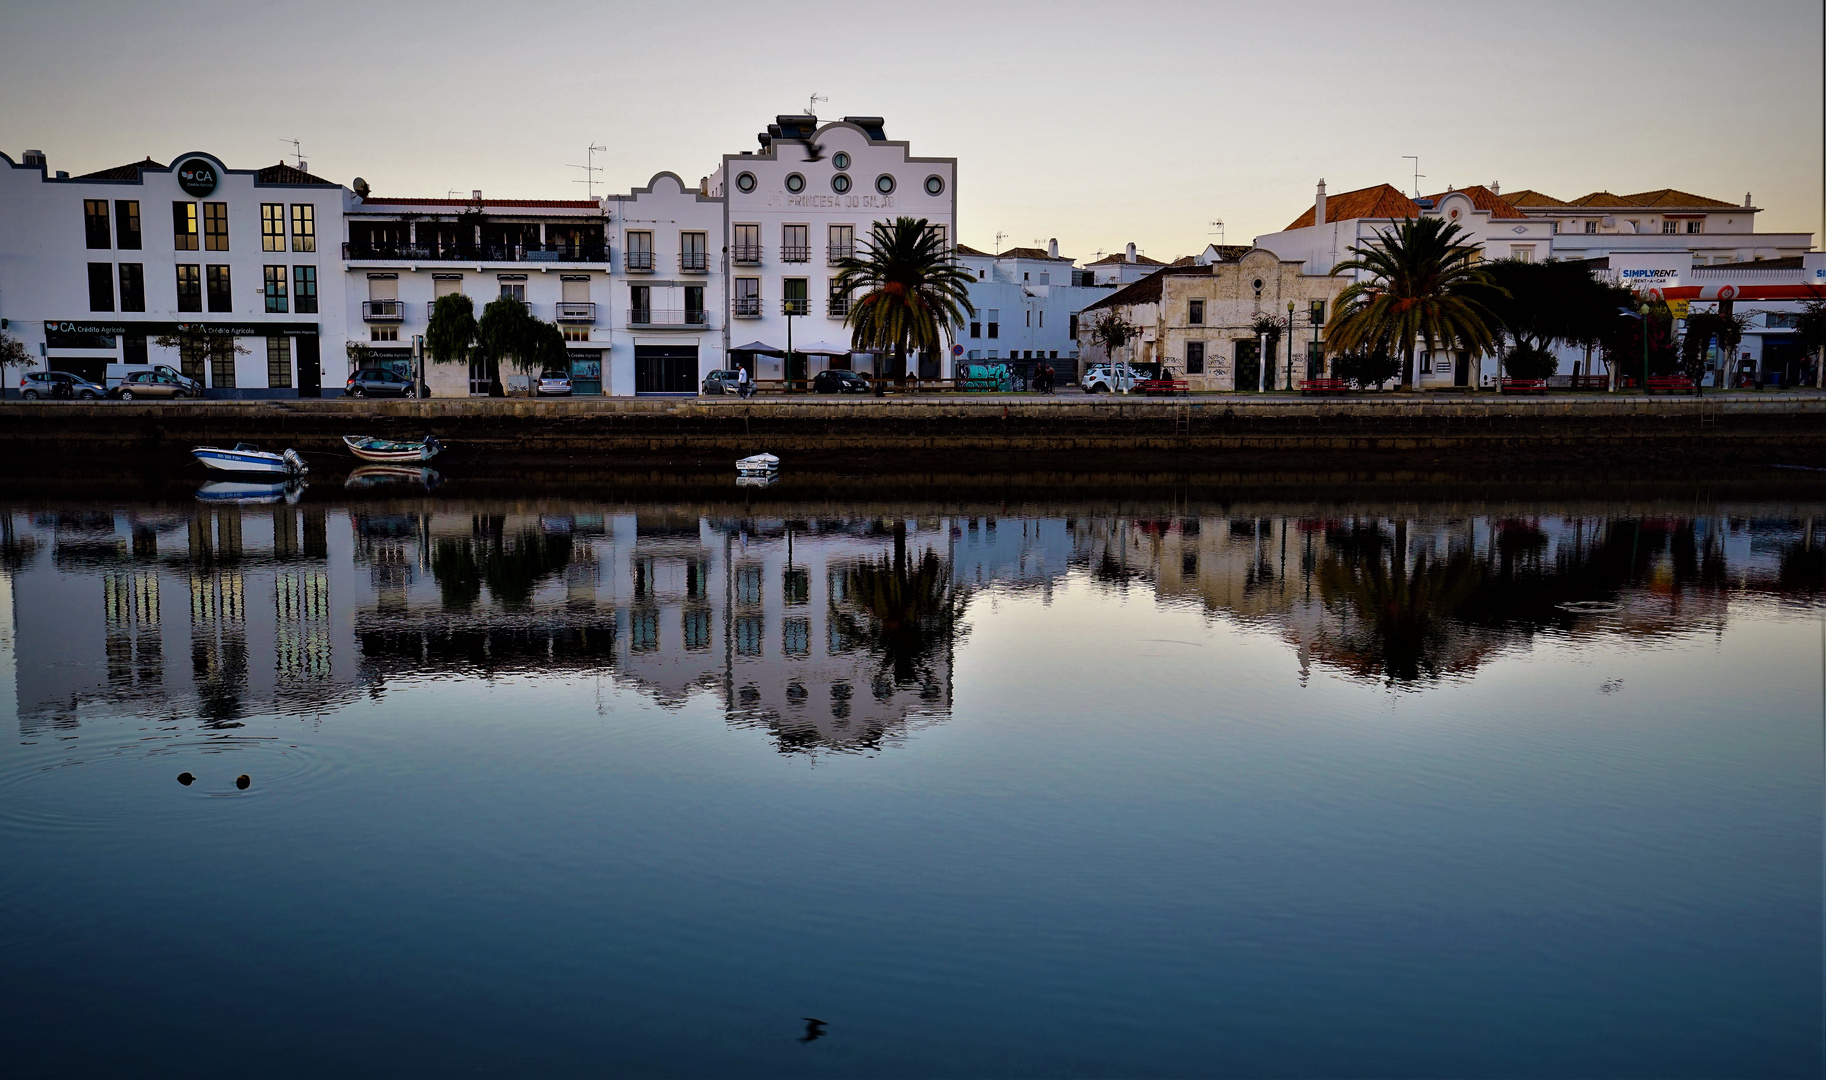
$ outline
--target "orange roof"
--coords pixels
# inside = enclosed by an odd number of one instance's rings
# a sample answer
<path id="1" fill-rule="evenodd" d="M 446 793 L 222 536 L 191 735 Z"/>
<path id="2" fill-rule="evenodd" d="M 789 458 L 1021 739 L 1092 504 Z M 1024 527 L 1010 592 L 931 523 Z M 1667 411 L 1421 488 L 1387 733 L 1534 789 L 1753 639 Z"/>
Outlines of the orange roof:
<path id="1" fill-rule="evenodd" d="M 1021 259 L 1071 262 L 1069 258 L 1052 256 L 1046 251 L 1038 248 L 1028 247 L 1015 247 L 1002 250 L 996 257 L 1000 259 Z"/>
<path id="2" fill-rule="evenodd" d="M 1735 209 L 1743 209 L 1733 204 L 1673 189 L 1661 189 L 1652 191 L 1623 196 L 1624 200 L 1632 205 L 1648 207 L 1701 207 Z"/>
<path id="3" fill-rule="evenodd" d="M 1115 253 L 1085 265 L 1089 266 L 1116 263 L 1130 263 L 1124 253 Z M 1143 265 L 1159 267 L 1168 265 L 1162 262 L 1138 253 L 1134 259 L 1132 265 Z"/>
<path id="4" fill-rule="evenodd" d="M 954 253 L 959 255 L 988 257 L 988 253 L 981 251 L 960 243 L 953 246 Z"/>
<path id="5" fill-rule="evenodd" d="M 1386 219 L 1419 218 L 1422 211 L 1415 202 L 1390 185 L 1384 184 L 1328 196 L 1326 216 L 1329 223 L 1359 218 Z M 1315 221 L 1315 210 L 1309 205 L 1305 212 L 1285 228 L 1289 230 L 1311 227 Z"/>
<path id="6" fill-rule="evenodd" d="M 288 165 L 281 161 L 275 165 L 258 170 L 256 176 L 258 182 L 266 184 L 278 184 L 338 186 L 332 182 Z"/>
<path id="7" fill-rule="evenodd" d="M 1488 188 L 1480 185 L 1469 186 L 1426 197 L 1435 205 L 1448 194 L 1459 193 L 1469 197 L 1477 209 L 1489 212 L 1493 219 L 1506 218 L 1525 218 L 1525 215 L 1518 211 L 1514 207 Z"/>
<path id="8" fill-rule="evenodd" d="M 1592 193 L 1578 199 L 1573 200 L 1569 205 L 1585 207 L 1627 207 L 1636 205 L 1606 191 Z"/>
<path id="9" fill-rule="evenodd" d="M 1563 201 L 1534 190 L 1524 190 L 1503 195 L 1503 199 L 1512 206 L 1532 208 L 1555 207 L 1563 207 L 1571 205 Z"/>

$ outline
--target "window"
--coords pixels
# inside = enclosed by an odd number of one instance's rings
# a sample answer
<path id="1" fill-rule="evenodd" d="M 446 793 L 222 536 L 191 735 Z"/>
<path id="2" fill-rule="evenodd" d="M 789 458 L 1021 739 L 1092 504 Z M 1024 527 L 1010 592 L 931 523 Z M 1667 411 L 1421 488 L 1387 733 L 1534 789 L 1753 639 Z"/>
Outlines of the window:
<path id="1" fill-rule="evenodd" d="M 586 342 L 590 340 L 590 327 L 584 326 L 565 325 L 561 328 L 564 340 L 568 342 Z"/>
<path id="2" fill-rule="evenodd" d="M 291 208 L 292 214 L 292 251 L 297 252 L 315 252 L 314 204 L 293 204 Z"/>
<path id="3" fill-rule="evenodd" d="M 500 296 L 509 297 L 525 303 L 525 280 L 499 279 Z"/>
<path id="4" fill-rule="evenodd" d="M 1188 306 L 1188 323 L 1192 325 L 1204 325 L 1205 302 L 1201 299 L 1190 299 Z"/>
<path id="5" fill-rule="evenodd" d="M 881 194 L 891 194 L 895 189 L 896 183 L 894 177 L 889 174 L 881 174 L 875 181 L 876 190 Z"/>
<path id="6" fill-rule="evenodd" d="M 140 213 L 140 203 L 136 200 L 115 200 L 116 222 L 116 246 L 122 250 L 138 250 L 142 249 Z"/>
<path id="7" fill-rule="evenodd" d="M 741 193 L 750 193 L 754 191 L 757 185 L 755 176 L 748 172 L 743 172 L 736 177 L 735 186 Z"/>
<path id="8" fill-rule="evenodd" d="M 292 371 L 290 339 L 282 334 L 267 337 L 267 384 L 269 388 L 290 388 L 292 384 Z"/>
<path id="9" fill-rule="evenodd" d="M 123 350 L 122 358 L 124 363 L 128 365 L 143 365 L 148 363 L 148 347 L 147 336 L 143 334 L 124 336 L 122 340 Z"/>
<path id="10" fill-rule="evenodd" d="M 173 202 L 174 250 L 198 250 L 198 220 L 196 203 L 188 202 Z"/>
<path id="11" fill-rule="evenodd" d="M 732 257 L 735 262 L 758 263 L 761 259 L 760 225 L 756 224 L 737 224 L 733 226 L 732 247 Z"/>
<path id="12" fill-rule="evenodd" d="M 783 292 L 783 313 L 793 315 L 809 315 L 808 290 L 808 278 L 787 278 L 782 280 Z"/>
<path id="13" fill-rule="evenodd" d="M 1079 331 L 1079 314 L 1075 312 L 1070 315 L 1068 336 L 1074 340 L 1077 338 Z"/>
<path id="14" fill-rule="evenodd" d="M 1586 234 L 1596 234 L 1598 231 L 1598 222 L 1594 220 L 1586 220 L 1583 224 L 1583 232 Z"/>
<path id="15" fill-rule="evenodd" d="M 987 337 L 991 339 L 999 339 L 999 309 L 988 309 L 986 313 L 987 331 Z"/>
<path id="16" fill-rule="evenodd" d="M 968 336 L 972 338 L 981 338 L 981 323 L 977 321 L 972 321 L 969 325 L 969 332 Z"/>
<path id="17" fill-rule="evenodd" d="M 228 221 L 226 202 L 204 203 L 204 249 L 211 251 L 229 251 Z"/>
<path id="18" fill-rule="evenodd" d="M 924 184 L 927 194 L 935 197 L 943 194 L 945 187 L 945 182 L 943 178 L 935 174 L 927 177 Z"/>
<path id="19" fill-rule="evenodd" d="M 789 606 L 802 606 L 809 602 L 809 571 L 802 568 L 790 568 L 782 572 L 782 592 L 784 603 Z"/>
<path id="20" fill-rule="evenodd" d="M 706 322 L 704 315 L 705 306 L 705 287 L 701 285 L 688 285 L 683 288 L 685 305 L 686 323 L 693 325 L 699 325 Z"/>
<path id="21" fill-rule="evenodd" d="M 1674 234 L 1678 232 L 1678 222 L 1663 219 L 1661 231 L 1664 234 Z"/>
<path id="22" fill-rule="evenodd" d="M 833 167 L 839 170 L 846 170 L 850 168 L 851 160 L 850 156 L 845 152 L 840 151 L 835 154 L 832 159 Z"/>
<path id="23" fill-rule="evenodd" d="M 287 269 L 284 265 L 272 266 L 263 267 L 265 309 L 266 313 L 284 313 L 288 311 L 287 298 Z"/>
<path id="24" fill-rule="evenodd" d="M 1041 271 L 1038 284 L 1045 286 L 1050 285 L 1050 273 L 1046 271 Z"/>
<path id="25" fill-rule="evenodd" d="M 848 316 L 852 299 L 848 293 L 840 288 L 838 279 L 829 279 L 827 293 L 829 314 L 835 317 Z"/>
<path id="26" fill-rule="evenodd" d="M 398 326 L 376 326 L 370 328 L 370 341 L 375 342 L 398 342 Z"/>
<path id="27" fill-rule="evenodd" d="M 788 224 L 782 226 L 781 259 L 787 262 L 804 262 L 809 260 L 809 226 L 802 224 Z"/>
<path id="28" fill-rule="evenodd" d="M 206 267 L 206 283 L 208 302 L 208 311 L 213 312 L 233 312 L 230 268 L 226 265 L 213 264 Z"/>
<path id="29" fill-rule="evenodd" d="M 625 259 L 626 269 L 630 271 L 649 271 L 654 270 L 652 233 L 648 231 L 628 231 L 625 238 L 626 242 Z"/>
<path id="30" fill-rule="evenodd" d="M 295 266 L 293 270 L 293 299 L 297 313 L 318 313 L 317 278 L 317 268 L 313 266 Z"/>
<path id="31" fill-rule="evenodd" d="M 176 266 L 177 309 L 181 312 L 202 312 L 201 267 L 194 264 Z"/>
<path id="32" fill-rule="evenodd" d="M 708 270 L 707 247 L 706 233 L 701 232 L 684 232 L 680 234 L 681 270 L 689 272 L 704 272 Z"/>
<path id="33" fill-rule="evenodd" d="M 121 263 L 118 268 L 120 288 L 120 310 L 124 312 L 145 312 L 145 296 L 143 270 L 143 264 L 133 263 Z"/>
<path id="34" fill-rule="evenodd" d="M 1689 234 L 1698 234 L 1702 232 L 1702 226 L 1703 222 L 1700 220 L 1689 220 L 1686 224 L 1686 232 Z"/>
<path id="35" fill-rule="evenodd" d="M 83 201 L 86 246 L 90 249 L 109 249 L 111 246 L 108 201 L 101 199 Z"/>
<path id="36" fill-rule="evenodd" d="M 1026 326 L 1031 328 L 1033 324 L 1033 313 L 1032 309 L 1026 309 L 1024 312 Z"/>
<path id="37" fill-rule="evenodd" d="M 1511 258 L 1518 262 L 1530 263 L 1534 261 L 1533 257 L 1535 250 L 1534 245 L 1512 245 L 1510 250 Z"/>
<path id="38" fill-rule="evenodd" d="M 1326 321 L 1326 302 L 1322 300 L 1314 300 L 1309 302 L 1309 315 L 1312 325 L 1316 327 L 1323 327 Z"/>
<path id="39" fill-rule="evenodd" d="M 209 351 L 211 376 L 210 385 L 216 388 L 232 388 L 236 387 L 236 339 L 229 336 L 212 336 Z"/>
<path id="40" fill-rule="evenodd" d="M 1431 374 L 1433 371 L 1433 357 L 1431 353 L 1424 352 L 1420 355 L 1419 362 L 1419 372 L 1423 374 Z"/>
<path id="41" fill-rule="evenodd" d="M 928 233 L 935 239 L 937 247 L 941 250 L 948 250 L 948 231 L 946 226 L 940 225 L 928 226 Z"/>
<path id="42" fill-rule="evenodd" d="M 732 313 L 738 317 L 756 317 L 760 316 L 760 280 L 756 278 L 735 278 L 734 283 L 734 292 L 732 300 Z"/>
<path id="43" fill-rule="evenodd" d="M 1044 309 L 1040 309 L 1037 314 L 1037 324 L 1039 328 L 1044 328 L 1044 319 L 1045 313 Z"/>
<path id="44" fill-rule="evenodd" d="M 830 185 L 833 191 L 838 194 L 845 194 L 851 189 L 852 181 L 847 174 L 839 172 L 831 177 Z"/>
<path id="45" fill-rule="evenodd" d="M 791 656 L 803 656 L 809 654 L 810 638 L 810 624 L 807 618 L 787 618 L 782 621 L 782 653 Z"/>
<path id="46" fill-rule="evenodd" d="M 264 204 L 260 206 L 262 239 L 262 251 L 286 251 L 285 204 Z"/>
<path id="47" fill-rule="evenodd" d="M 803 175 L 795 172 L 788 175 L 785 180 L 785 186 L 788 192 L 797 194 L 803 191 L 805 186 L 805 180 Z"/>
<path id="48" fill-rule="evenodd" d="M 115 310 L 114 297 L 114 268 L 112 263 L 89 263 L 88 268 L 89 296 L 89 310 L 96 312 L 111 312 Z"/>
<path id="49" fill-rule="evenodd" d="M 651 295 L 651 285 L 630 285 L 630 308 L 629 319 L 630 323 L 649 324 L 652 320 Z"/>
<path id="50" fill-rule="evenodd" d="M 701 609 L 684 611 L 683 618 L 683 631 L 684 647 L 691 651 L 707 650 L 711 643 L 711 612 Z"/>
<path id="51" fill-rule="evenodd" d="M 854 226 L 847 224 L 829 226 L 827 236 L 829 261 L 834 264 L 844 259 L 854 257 Z"/>

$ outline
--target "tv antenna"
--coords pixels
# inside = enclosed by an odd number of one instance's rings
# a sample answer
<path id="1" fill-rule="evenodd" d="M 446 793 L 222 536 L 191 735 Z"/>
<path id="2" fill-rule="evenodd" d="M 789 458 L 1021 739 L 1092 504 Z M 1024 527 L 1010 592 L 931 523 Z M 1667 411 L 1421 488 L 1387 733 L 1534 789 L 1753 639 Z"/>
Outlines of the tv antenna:
<path id="1" fill-rule="evenodd" d="M 586 197 L 593 199 L 593 191 L 594 175 L 604 170 L 593 165 L 593 153 L 606 151 L 606 147 L 592 142 L 587 149 L 586 164 L 580 165 L 567 163 L 567 167 L 579 168 L 585 170 L 585 177 L 581 179 L 576 179 L 571 182 L 586 182 Z"/>
<path id="2" fill-rule="evenodd" d="M 1414 163 L 1414 198 L 1418 200 L 1421 196 L 1418 180 L 1426 174 L 1419 173 L 1419 158 L 1415 155 L 1403 155 L 1404 160 L 1412 160 Z"/>
<path id="3" fill-rule="evenodd" d="M 1002 242 L 1009 234 L 999 231 L 995 235 L 995 253 L 998 258 L 1002 248 Z"/>
<path id="4" fill-rule="evenodd" d="M 1216 235 L 1218 238 L 1217 242 L 1218 246 L 1226 246 L 1225 223 L 1220 219 L 1209 222 L 1208 225 L 1212 227 L 1208 235 Z"/>
<path id="5" fill-rule="evenodd" d="M 806 113 L 816 118 L 817 112 L 817 105 L 821 102 L 829 102 L 827 97 L 814 92 L 809 98 Z"/>
<path id="6" fill-rule="evenodd" d="M 291 144 L 294 149 L 294 157 L 297 169 L 302 172 L 308 171 L 308 166 L 302 156 L 300 139 L 285 139 L 283 138 L 279 141 Z"/>

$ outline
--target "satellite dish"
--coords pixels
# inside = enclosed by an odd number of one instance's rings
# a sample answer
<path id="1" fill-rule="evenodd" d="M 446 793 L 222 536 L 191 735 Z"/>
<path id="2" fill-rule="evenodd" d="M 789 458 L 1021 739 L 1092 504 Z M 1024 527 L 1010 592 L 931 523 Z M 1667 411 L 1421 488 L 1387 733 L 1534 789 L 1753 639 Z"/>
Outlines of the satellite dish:
<path id="1" fill-rule="evenodd" d="M 351 187 L 357 196 L 365 200 L 368 196 L 370 192 L 370 188 L 367 182 L 362 177 L 357 177 L 351 182 Z"/>

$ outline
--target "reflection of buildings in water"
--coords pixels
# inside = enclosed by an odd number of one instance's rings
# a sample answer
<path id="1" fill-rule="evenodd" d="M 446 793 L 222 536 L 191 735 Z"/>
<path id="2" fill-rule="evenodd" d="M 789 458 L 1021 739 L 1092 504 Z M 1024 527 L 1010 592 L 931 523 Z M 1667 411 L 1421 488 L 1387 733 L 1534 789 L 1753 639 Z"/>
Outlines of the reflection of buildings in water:
<path id="1" fill-rule="evenodd" d="M 194 711 L 210 726 L 236 726 L 248 711 L 278 706 L 293 709 L 323 708 L 353 689 L 353 664 L 335 669 L 335 597 L 347 598 L 347 582 L 333 587 L 324 509 L 282 507 L 271 510 L 199 506 L 190 511 L 82 511 L 36 514 L 27 523 L 10 514 L 9 531 L 36 540 L 37 552 L 14 562 L 9 578 L 9 613 L 18 629 L 14 652 L 19 669 L 13 681 L 22 730 L 74 725 L 86 704 L 105 701 L 164 718 Z"/>

